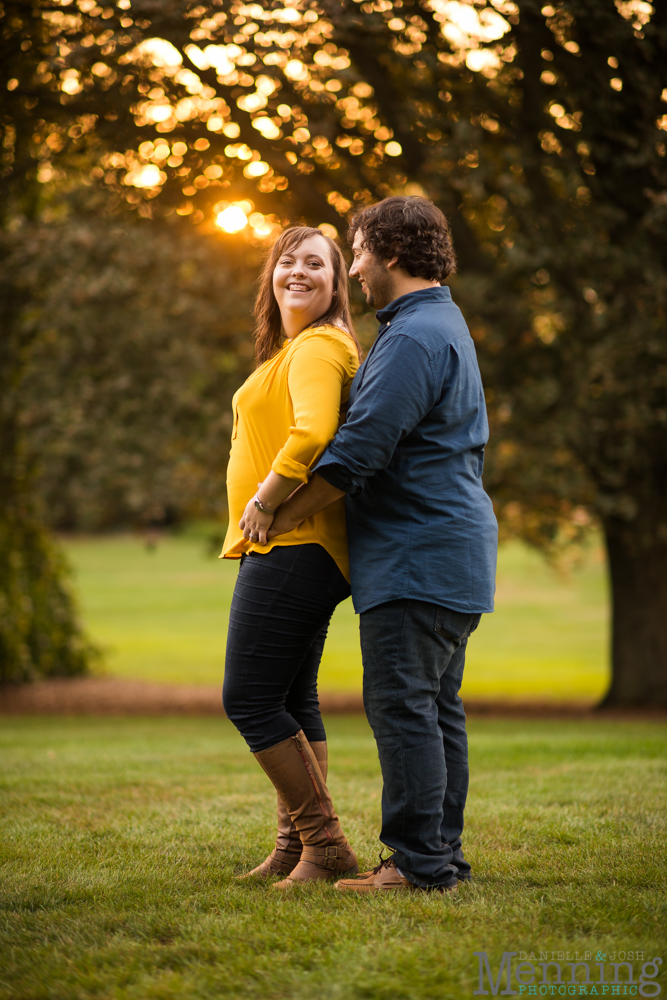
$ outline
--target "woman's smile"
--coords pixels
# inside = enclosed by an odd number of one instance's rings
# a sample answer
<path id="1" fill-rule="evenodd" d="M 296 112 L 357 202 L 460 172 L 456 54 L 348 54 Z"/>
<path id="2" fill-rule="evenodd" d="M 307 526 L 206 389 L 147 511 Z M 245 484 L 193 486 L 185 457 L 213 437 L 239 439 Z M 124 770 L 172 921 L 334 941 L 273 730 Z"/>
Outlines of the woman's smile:
<path id="1" fill-rule="evenodd" d="M 330 250 L 324 236 L 316 235 L 304 240 L 296 247 L 282 254 L 277 260 L 273 276 L 273 289 L 281 314 L 283 329 L 290 340 L 329 309 L 334 295 L 334 274 Z"/>

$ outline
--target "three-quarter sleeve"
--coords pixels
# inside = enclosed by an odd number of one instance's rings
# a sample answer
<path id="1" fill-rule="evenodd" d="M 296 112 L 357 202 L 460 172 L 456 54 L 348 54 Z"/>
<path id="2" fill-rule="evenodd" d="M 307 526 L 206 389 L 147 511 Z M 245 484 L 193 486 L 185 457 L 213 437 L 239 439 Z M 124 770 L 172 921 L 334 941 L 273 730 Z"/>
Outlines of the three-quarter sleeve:
<path id="1" fill-rule="evenodd" d="M 312 468 L 336 433 L 339 426 L 342 390 L 349 374 L 352 342 L 349 347 L 339 338 L 320 329 L 300 334 L 294 346 L 289 364 L 288 385 L 294 416 L 288 437 L 272 464 L 272 471 L 288 478 L 305 482 L 309 479 Z"/>

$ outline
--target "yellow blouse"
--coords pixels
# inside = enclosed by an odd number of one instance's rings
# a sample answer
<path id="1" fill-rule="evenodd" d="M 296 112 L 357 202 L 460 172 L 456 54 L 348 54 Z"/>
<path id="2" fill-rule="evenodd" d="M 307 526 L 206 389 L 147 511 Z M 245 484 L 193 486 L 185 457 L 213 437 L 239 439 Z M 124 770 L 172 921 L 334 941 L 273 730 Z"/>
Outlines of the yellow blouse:
<path id="1" fill-rule="evenodd" d="M 344 418 L 351 383 L 359 364 L 356 348 L 350 336 L 337 327 L 327 325 L 303 331 L 259 367 L 233 396 L 234 423 L 227 477 L 229 525 L 220 558 L 240 558 L 242 554 L 254 551 L 266 553 L 275 546 L 318 543 L 329 553 L 349 582 L 349 563 L 343 498 L 301 523 L 296 529 L 272 539 L 264 546 L 245 539 L 238 525 L 248 502 L 271 470 L 285 477 L 307 482 L 313 467 L 335 434 Z"/>

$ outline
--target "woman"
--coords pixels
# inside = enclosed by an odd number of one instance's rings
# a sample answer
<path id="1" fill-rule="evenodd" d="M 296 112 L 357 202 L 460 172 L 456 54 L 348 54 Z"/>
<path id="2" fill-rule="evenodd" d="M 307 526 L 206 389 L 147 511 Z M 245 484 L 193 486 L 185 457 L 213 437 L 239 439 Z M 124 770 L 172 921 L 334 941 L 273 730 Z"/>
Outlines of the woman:
<path id="1" fill-rule="evenodd" d="M 293 883 L 335 877 L 358 870 L 356 858 L 343 833 L 326 786 L 327 764 L 326 738 L 317 698 L 317 674 L 329 622 L 336 605 L 350 594 L 344 507 L 342 499 L 285 534 L 266 541 L 276 508 L 304 482 L 341 423 L 360 353 L 349 310 L 345 261 L 337 245 L 315 228 L 296 227 L 285 230 L 273 245 L 264 268 L 255 307 L 257 369 L 233 397 L 234 424 L 227 480 L 230 524 L 221 555 L 242 560 L 230 612 L 223 697 L 224 708 L 276 788 L 278 797 L 278 834 L 273 852 L 248 875 L 264 877 L 280 873 L 288 876 L 274 886 L 288 889 Z"/>

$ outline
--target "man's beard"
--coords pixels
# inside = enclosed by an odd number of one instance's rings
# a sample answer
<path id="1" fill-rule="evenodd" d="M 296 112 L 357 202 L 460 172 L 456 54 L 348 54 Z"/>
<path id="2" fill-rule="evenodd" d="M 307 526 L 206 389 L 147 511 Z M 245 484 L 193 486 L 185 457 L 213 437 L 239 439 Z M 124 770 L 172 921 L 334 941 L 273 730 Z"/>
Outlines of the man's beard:
<path id="1" fill-rule="evenodd" d="M 395 298 L 392 275 L 386 266 L 381 261 L 373 264 L 372 269 L 368 270 L 364 276 L 368 304 L 379 310 L 388 305 Z"/>

